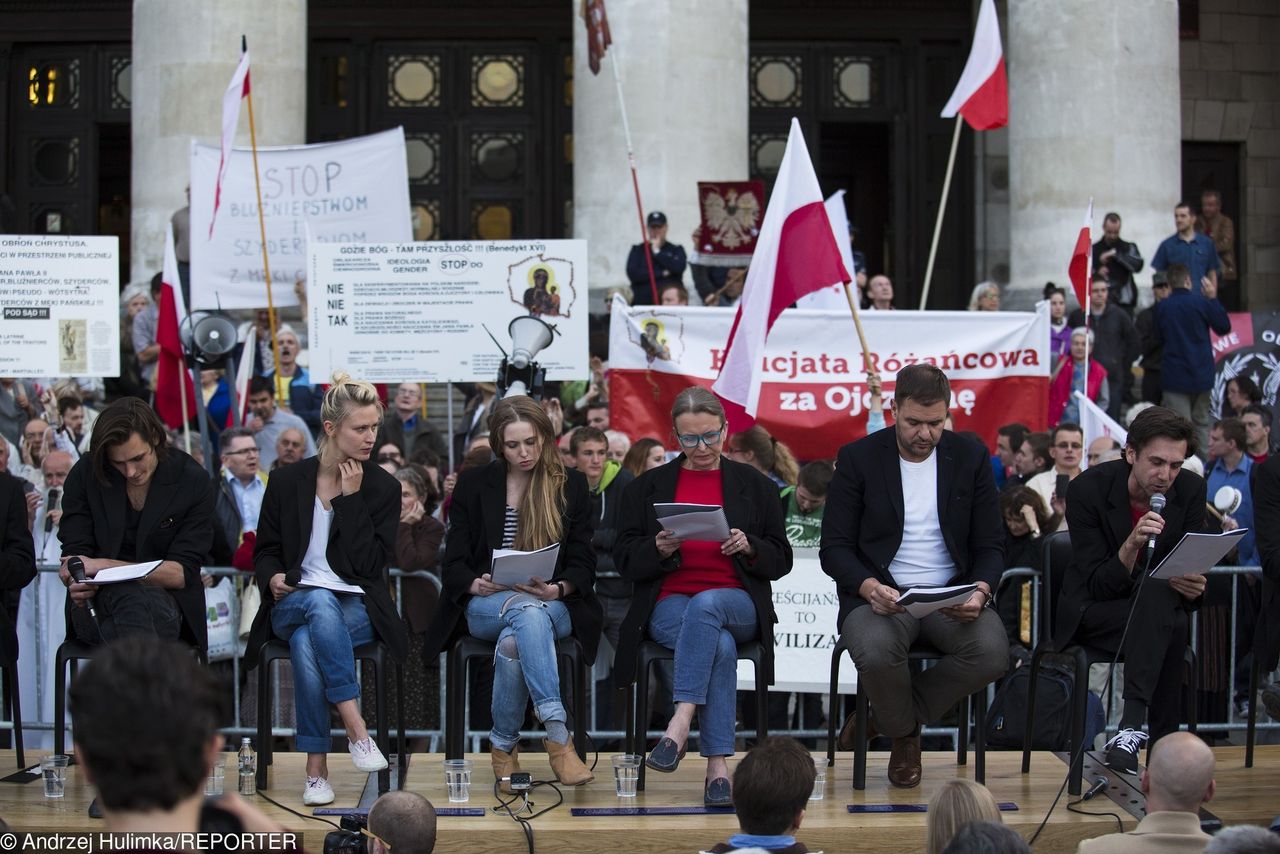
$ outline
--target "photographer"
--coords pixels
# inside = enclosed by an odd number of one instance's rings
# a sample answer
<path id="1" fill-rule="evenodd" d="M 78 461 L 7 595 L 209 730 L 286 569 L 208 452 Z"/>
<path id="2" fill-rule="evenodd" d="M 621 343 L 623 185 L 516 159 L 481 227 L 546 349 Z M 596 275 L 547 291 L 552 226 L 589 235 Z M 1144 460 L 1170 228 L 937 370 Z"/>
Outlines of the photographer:
<path id="1" fill-rule="evenodd" d="M 437 828 L 436 812 L 432 804 L 420 794 L 408 791 L 390 791 L 379 798 L 368 812 L 368 854 L 386 854 L 393 851 L 397 854 L 431 854 L 436 842 Z"/>

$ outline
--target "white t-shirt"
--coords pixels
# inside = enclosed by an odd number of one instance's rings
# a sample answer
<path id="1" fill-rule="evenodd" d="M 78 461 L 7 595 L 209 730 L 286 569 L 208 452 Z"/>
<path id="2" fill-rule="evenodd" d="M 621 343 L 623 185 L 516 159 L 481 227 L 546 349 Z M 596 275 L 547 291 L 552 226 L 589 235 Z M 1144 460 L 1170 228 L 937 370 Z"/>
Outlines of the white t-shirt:
<path id="1" fill-rule="evenodd" d="M 902 543 L 888 568 L 900 591 L 919 585 L 944 585 L 954 576 L 956 569 L 942 535 L 938 513 L 937 474 L 937 455 L 935 451 L 924 462 L 914 463 L 899 457 L 904 503 L 904 523 Z"/>
<path id="2" fill-rule="evenodd" d="M 363 591 L 360 587 L 346 583 L 332 570 L 326 555 L 334 511 L 325 509 L 318 495 L 314 503 L 312 529 L 309 543 L 301 565 L 301 586 L 319 587 L 341 592 L 363 595 Z"/>

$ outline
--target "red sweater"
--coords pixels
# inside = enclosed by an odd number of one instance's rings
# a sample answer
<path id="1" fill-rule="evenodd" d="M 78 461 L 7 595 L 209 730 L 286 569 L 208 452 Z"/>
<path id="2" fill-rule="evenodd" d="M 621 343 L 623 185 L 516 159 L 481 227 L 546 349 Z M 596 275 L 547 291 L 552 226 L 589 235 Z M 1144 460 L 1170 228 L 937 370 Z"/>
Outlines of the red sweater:
<path id="1" fill-rule="evenodd" d="M 726 588 L 743 588 L 732 559 L 720 552 L 721 542 L 687 540 L 680 546 L 681 566 L 664 578 L 658 601 L 672 595 L 692 596 L 704 590 Z M 680 468 L 674 499 L 675 503 L 691 503 L 713 505 L 724 505 L 720 470 L 702 471 Z"/>

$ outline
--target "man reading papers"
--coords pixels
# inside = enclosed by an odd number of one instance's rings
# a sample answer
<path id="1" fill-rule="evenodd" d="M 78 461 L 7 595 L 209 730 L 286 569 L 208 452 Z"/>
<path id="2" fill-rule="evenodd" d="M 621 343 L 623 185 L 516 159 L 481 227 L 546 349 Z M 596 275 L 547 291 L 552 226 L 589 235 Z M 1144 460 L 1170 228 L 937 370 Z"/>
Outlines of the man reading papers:
<path id="1" fill-rule="evenodd" d="M 893 739 L 887 777 L 894 786 L 913 787 L 920 783 L 920 725 L 939 718 L 958 701 L 1006 672 L 1009 652 L 1001 621 L 990 605 L 1003 567 L 1002 529 L 989 455 L 984 448 L 943 429 L 951 394 L 948 380 L 939 368 L 914 364 L 898 373 L 893 405 L 894 425 L 840 449 L 824 516 L 820 556 L 823 570 L 837 582 L 840 604 L 839 621 L 869 698 L 876 731 Z M 901 595 L 913 587 L 972 584 L 976 587 L 963 602 L 916 618 L 897 603 Z M 906 655 L 917 641 L 944 654 L 937 665 L 913 676 Z M 852 719 L 841 732 L 841 748 L 851 749 Z"/>

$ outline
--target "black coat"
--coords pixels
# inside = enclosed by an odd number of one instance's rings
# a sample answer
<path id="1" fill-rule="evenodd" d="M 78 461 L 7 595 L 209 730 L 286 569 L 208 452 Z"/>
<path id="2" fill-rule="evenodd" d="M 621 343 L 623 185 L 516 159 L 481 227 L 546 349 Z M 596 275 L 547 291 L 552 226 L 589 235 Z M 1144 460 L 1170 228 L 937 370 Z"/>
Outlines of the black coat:
<path id="1" fill-rule="evenodd" d="M 1263 663 L 1267 671 L 1275 669 L 1280 658 L 1280 455 L 1274 455 L 1262 464 L 1253 467 L 1251 489 L 1254 505 L 1254 526 L 1257 546 L 1263 571 L 1261 608 L 1256 630 L 1254 651 L 1255 659 Z"/>
<path id="2" fill-rule="evenodd" d="M 18 592 L 36 577 L 33 537 L 27 525 L 28 517 L 23 481 L 0 470 L 0 591 L 4 592 L 0 600 L 0 658 L 7 661 L 16 661 L 19 653 L 16 629 L 16 603 Z"/>
<path id="3" fill-rule="evenodd" d="M 471 583 L 490 569 L 493 550 L 502 547 L 505 519 L 507 466 L 500 458 L 481 468 L 468 470 L 459 475 L 452 497 L 442 573 L 443 588 L 439 606 L 425 637 L 424 657 L 430 662 L 466 631 L 465 614 Z M 594 592 L 595 555 L 591 545 L 592 525 L 587 481 L 581 473 L 568 469 L 564 490 L 563 534 L 556 569 L 550 581 L 563 580 L 572 584 L 574 590 L 564 601 L 570 616 L 574 635 L 581 645 L 587 664 L 594 663 L 603 621 L 602 610 Z"/>
<path id="4" fill-rule="evenodd" d="M 1061 581 L 1053 643 L 1060 649 L 1073 640 L 1083 612 L 1093 603 L 1128 598 L 1133 585 L 1133 574 L 1118 558 L 1119 549 L 1134 529 L 1127 486 L 1131 467 L 1125 460 L 1115 460 L 1090 467 L 1070 482 L 1067 499 L 1067 519 L 1072 548 L 1071 560 Z M 1204 478 L 1184 469 L 1166 492 L 1165 527 L 1157 540 L 1151 567 L 1155 567 L 1180 541 L 1185 532 L 1202 532 L 1207 488 Z M 1146 559 L 1140 555 L 1132 572 L 1141 572 Z"/>
<path id="5" fill-rule="evenodd" d="M 840 604 L 837 628 L 842 625 L 849 612 L 868 603 L 857 592 L 869 577 L 897 589 L 898 585 L 888 570 L 901 545 L 905 515 L 899 452 L 894 428 L 890 426 L 840 449 L 824 512 L 820 558 L 823 571 L 836 581 Z M 988 450 L 978 444 L 945 430 L 936 448 L 938 509 L 941 532 L 957 571 L 948 584 L 985 582 L 994 594 L 1004 567 L 1004 532 Z"/>
<path id="6" fill-rule="evenodd" d="M 664 527 L 658 522 L 654 504 L 674 502 L 678 476 L 685 457 L 682 453 L 677 459 L 642 474 L 624 489 L 613 558 L 622 578 L 635 584 L 631 604 L 620 630 L 620 640 L 614 663 L 616 684 L 624 685 L 634 681 L 638 650 L 666 575 L 680 567 L 681 555 L 679 550 L 663 560 L 658 553 L 655 538 Z M 732 558 L 740 579 L 755 607 L 764 654 L 762 680 L 765 685 L 773 683 L 773 626 L 777 621 L 773 606 L 771 582 L 787 575 L 792 569 L 792 548 L 787 541 L 777 484 L 752 467 L 722 457 L 720 470 L 723 507 L 729 526 L 743 531 L 757 555 L 753 561 L 738 553 Z"/>
<path id="7" fill-rule="evenodd" d="M 140 517 L 134 557 L 135 561 L 168 560 L 180 564 L 184 569 L 185 587 L 169 591 L 176 600 L 184 619 L 180 637 L 201 650 L 208 649 L 204 589 L 199 572 L 209 553 L 213 535 L 214 492 L 208 473 L 187 454 L 169 447 L 158 461 Z M 121 559 L 128 499 L 125 478 L 114 469 L 109 469 L 107 486 L 102 485 L 94 473 L 92 456 L 84 455 L 74 464 L 65 482 L 59 531 L 63 556 L 82 555 L 96 558 Z"/>
<path id="8" fill-rule="evenodd" d="M 375 634 L 401 662 L 408 653 L 408 633 L 390 595 L 386 571 L 394 552 L 400 512 L 400 482 L 373 462 L 363 461 L 363 479 L 359 492 L 334 497 L 330 503 L 334 512 L 326 554 L 330 567 L 343 581 L 363 588 L 364 604 Z M 274 597 L 270 590 L 271 577 L 284 572 L 286 584 L 296 587 L 301 579 L 301 564 L 310 543 L 319 463 L 318 455 L 273 471 L 263 498 L 255 542 L 254 565 L 262 603 L 251 629 L 245 656 L 245 669 L 255 666 L 260 649 L 272 636 L 270 620 Z"/>

